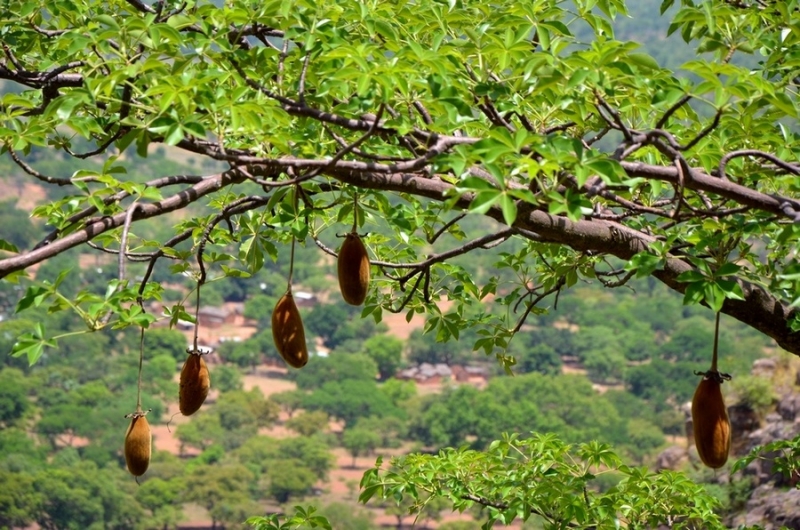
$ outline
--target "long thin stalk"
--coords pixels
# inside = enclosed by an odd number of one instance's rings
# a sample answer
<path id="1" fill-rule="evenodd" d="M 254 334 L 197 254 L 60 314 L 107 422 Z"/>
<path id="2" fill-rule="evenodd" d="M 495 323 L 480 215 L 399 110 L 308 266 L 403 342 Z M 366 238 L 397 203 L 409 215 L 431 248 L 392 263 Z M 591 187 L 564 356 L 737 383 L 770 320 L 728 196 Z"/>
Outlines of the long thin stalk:
<path id="1" fill-rule="evenodd" d="M 291 291 L 292 283 L 295 255 L 296 236 L 293 229 L 292 241 L 290 255 L 290 266 L 288 275 L 287 286 L 287 293 Z M 294 207 L 295 221 L 297 220 L 298 216 L 299 185 L 296 185 L 294 191 Z"/>
<path id="2" fill-rule="evenodd" d="M 199 322 L 200 296 L 200 292 L 201 284 L 198 282 L 196 289 L 196 294 L 195 317 L 195 324 L 193 336 L 193 352 L 198 352 L 198 340 Z"/>
<path id="3" fill-rule="evenodd" d="M 714 372 L 718 372 L 718 342 L 719 332 L 720 316 L 720 312 L 716 313 L 715 329 L 713 349 L 711 368 L 710 371 Z"/>
<path id="4" fill-rule="evenodd" d="M 145 330 L 143 326 L 140 331 L 140 352 L 138 369 L 137 392 L 137 397 L 136 414 L 140 414 L 143 412 L 141 404 L 142 376 L 144 348 L 144 334 Z"/>

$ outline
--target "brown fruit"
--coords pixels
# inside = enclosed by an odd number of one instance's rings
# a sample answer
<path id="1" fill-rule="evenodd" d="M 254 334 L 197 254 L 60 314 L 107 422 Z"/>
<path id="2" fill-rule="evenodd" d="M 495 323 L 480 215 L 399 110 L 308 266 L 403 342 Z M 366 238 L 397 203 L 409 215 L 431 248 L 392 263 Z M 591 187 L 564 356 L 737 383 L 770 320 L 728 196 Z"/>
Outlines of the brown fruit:
<path id="1" fill-rule="evenodd" d="M 138 477 L 145 473 L 149 464 L 151 453 L 151 430 L 148 421 L 144 415 L 134 414 L 127 432 L 125 439 L 124 451 L 127 468 L 131 474 Z"/>
<path id="2" fill-rule="evenodd" d="M 370 278 L 370 263 L 366 248 L 357 233 L 348 233 L 340 250 L 338 258 L 338 276 L 341 294 L 347 303 L 358 306 L 364 302 L 368 290 Z"/>
<path id="3" fill-rule="evenodd" d="M 179 408 L 181 413 L 186 416 L 191 415 L 197 411 L 204 402 L 208 394 L 210 386 L 210 381 L 209 372 L 205 362 L 200 353 L 190 353 L 183 366 L 180 377 L 179 400 Z"/>
<path id="4" fill-rule="evenodd" d="M 274 342 L 278 351 L 286 362 L 294 368 L 301 368 L 308 362 L 308 354 L 302 321 L 291 292 L 287 292 L 278 301 L 273 311 L 272 318 L 272 331 Z"/>
<path id="5" fill-rule="evenodd" d="M 721 390 L 721 380 L 715 372 L 709 372 L 703 378 L 698 385 L 692 401 L 692 415 L 695 444 L 700 458 L 705 465 L 714 469 L 722 467 L 727 461 L 730 448 L 731 436 L 731 427 Z"/>

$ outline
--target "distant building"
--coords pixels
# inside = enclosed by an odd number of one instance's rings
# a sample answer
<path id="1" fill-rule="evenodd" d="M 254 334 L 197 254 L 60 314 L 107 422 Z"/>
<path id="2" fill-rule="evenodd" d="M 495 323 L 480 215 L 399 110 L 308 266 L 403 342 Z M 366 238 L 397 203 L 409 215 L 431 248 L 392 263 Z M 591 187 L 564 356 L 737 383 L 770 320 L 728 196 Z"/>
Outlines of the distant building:
<path id="1" fill-rule="evenodd" d="M 312 293 L 304 291 L 298 291 L 292 293 L 296 304 L 299 307 L 313 307 L 317 302 L 317 297 Z"/>
<path id="2" fill-rule="evenodd" d="M 490 375 L 487 368 L 479 366 L 462 366 L 458 365 L 452 366 L 442 363 L 433 364 L 429 363 L 423 363 L 400 371 L 396 376 L 399 379 L 408 380 L 412 380 L 420 384 L 428 384 L 433 385 L 441 383 L 444 380 L 450 380 L 464 383 L 479 384 L 486 381 Z"/>
<path id="3" fill-rule="evenodd" d="M 206 326 L 210 328 L 214 328 L 219 327 L 225 324 L 233 324 L 235 321 L 237 316 L 235 312 L 225 307 L 201 307 L 198 313 L 198 321 L 201 326 Z"/>

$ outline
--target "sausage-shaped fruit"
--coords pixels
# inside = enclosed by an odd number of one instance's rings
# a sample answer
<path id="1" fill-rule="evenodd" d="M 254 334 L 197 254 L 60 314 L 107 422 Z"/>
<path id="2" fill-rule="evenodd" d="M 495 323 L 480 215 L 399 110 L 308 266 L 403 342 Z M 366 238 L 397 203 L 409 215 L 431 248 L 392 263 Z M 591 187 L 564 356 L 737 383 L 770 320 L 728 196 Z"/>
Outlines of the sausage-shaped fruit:
<path id="1" fill-rule="evenodd" d="M 731 427 L 721 390 L 721 379 L 716 372 L 708 372 L 699 383 L 693 397 L 692 404 L 692 416 L 695 444 L 701 461 L 707 466 L 714 469 L 722 467 L 727 462 L 731 440 Z"/>
<path id="2" fill-rule="evenodd" d="M 276 348 L 287 364 L 295 368 L 302 368 L 308 362 L 308 354 L 303 325 L 300 315 L 291 292 L 287 292 L 279 300 L 274 308 L 271 321 L 273 338 Z"/>
<path id="3" fill-rule="evenodd" d="M 179 401 L 179 408 L 181 413 L 186 416 L 191 415 L 197 411 L 204 402 L 208 394 L 210 386 L 210 381 L 209 372 L 201 353 L 190 353 L 183 366 L 180 376 Z"/>
<path id="4" fill-rule="evenodd" d="M 141 414 L 133 413 L 131 423 L 127 431 L 125 439 L 124 452 L 127 467 L 130 473 L 137 477 L 143 475 L 147 470 L 151 455 L 151 430 L 148 422 L 145 416 Z"/>
<path id="5" fill-rule="evenodd" d="M 357 306 L 363 304 L 367 294 L 370 278 L 370 261 L 365 247 L 358 234 L 353 232 L 347 234 L 339 252 L 337 268 L 340 290 L 343 298 L 347 303 Z"/>

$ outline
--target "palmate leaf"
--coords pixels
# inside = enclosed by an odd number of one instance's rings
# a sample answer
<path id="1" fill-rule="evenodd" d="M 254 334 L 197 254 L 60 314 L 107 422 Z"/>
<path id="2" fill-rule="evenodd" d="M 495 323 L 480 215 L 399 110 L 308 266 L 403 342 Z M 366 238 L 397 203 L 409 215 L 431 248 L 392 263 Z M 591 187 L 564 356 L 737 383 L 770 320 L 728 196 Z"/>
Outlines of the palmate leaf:
<path id="1" fill-rule="evenodd" d="M 19 357 L 23 355 L 27 356 L 28 361 L 31 366 L 35 364 L 44 353 L 46 347 L 56 348 L 58 343 L 54 340 L 45 338 L 45 331 L 42 323 L 36 323 L 34 332 L 23 334 L 12 347 L 11 355 L 15 357 Z"/>

